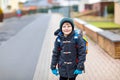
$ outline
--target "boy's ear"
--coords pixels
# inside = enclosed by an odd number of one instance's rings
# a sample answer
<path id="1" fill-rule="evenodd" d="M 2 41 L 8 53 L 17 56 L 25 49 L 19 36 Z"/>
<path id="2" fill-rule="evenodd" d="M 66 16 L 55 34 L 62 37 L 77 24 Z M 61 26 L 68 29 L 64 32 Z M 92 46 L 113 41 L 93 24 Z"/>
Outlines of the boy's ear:
<path id="1" fill-rule="evenodd" d="M 60 29 L 57 29 L 54 33 L 55 36 L 57 36 L 60 31 Z"/>

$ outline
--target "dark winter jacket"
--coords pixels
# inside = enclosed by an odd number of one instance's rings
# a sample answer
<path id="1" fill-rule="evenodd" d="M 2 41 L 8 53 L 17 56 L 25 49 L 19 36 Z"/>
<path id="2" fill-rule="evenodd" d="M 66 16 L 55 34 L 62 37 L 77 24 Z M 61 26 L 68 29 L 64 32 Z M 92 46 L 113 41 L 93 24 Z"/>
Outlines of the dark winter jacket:
<path id="1" fill-rule="evenodd" d="M 58 67 L 60 76 L 65 77 L 71 78 L 77 76 L 73 74 L 75 69 L 83 70 L 84 68 L 84 63 L 86 59 L 85 46 L 83 42 L 83 40 L 81 36 L 79 36 L 78 41 L 78 51 L 76 50 L 75 45 L 74 35 L 75 33 L 73 30 L 72 32 L 69 36 L 65 37 L 64 38 L 63 34 L 59 34 L 58 36 L 60 37 L 61 41 L 61 49 L 60 51 L 58 50 L 59 46 L 59 44 L 57 40 L 57 38 L 54 44 L 53 54 L 52 56 L 51 69 L 56 69 L 56 65 L 58 64 Z M 78 54 L 78 58 L 79 60 L 77 64 L 76 62 L 76 58 Z"/>

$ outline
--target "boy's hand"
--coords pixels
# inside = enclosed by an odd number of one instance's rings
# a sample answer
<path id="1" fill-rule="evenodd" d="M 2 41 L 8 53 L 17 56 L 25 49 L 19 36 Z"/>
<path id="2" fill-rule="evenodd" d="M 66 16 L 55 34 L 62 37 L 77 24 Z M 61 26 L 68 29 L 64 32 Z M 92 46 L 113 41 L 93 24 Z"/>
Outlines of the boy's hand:
<path id="1" fill-rule="evenodd" d="M 76 69 L 74 72 L 74 74 L 82 74 L 82 70 L 80 70 Z"/>
<path id="2" fill-rule="evenodd" d="M 57 69 L 53 69 L 52 72 L 54 75 L 58 76 L 58 74 L 59 74 Z"/>

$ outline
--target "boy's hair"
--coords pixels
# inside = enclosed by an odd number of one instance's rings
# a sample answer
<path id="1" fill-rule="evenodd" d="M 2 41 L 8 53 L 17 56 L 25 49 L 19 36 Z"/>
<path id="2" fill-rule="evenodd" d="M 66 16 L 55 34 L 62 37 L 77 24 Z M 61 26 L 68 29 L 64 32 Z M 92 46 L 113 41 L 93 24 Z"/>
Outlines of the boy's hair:
<path id="1" fill-rule="evenodd" d="M 60 30 L 62 33 L 62 25 L 66 22 L 70 23 L 72 26 L 72 30 L 74 30 L 74 23 L 72 19 L 70 18 L 64 17 L 66 18 L 63 18 L 60 22 Z"/>

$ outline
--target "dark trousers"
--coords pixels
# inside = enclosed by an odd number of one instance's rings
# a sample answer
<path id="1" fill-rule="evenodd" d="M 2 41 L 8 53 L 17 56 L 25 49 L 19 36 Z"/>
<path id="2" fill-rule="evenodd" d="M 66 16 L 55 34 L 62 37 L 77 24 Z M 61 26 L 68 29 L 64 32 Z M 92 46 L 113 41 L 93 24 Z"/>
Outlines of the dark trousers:
<path id="1" fill-rule="evenodd" d="M 61 77 L 61 75 L 59 80 L 75 80 L 76 78 L 77 77 L 71 78 L 69 78 Z"/>

